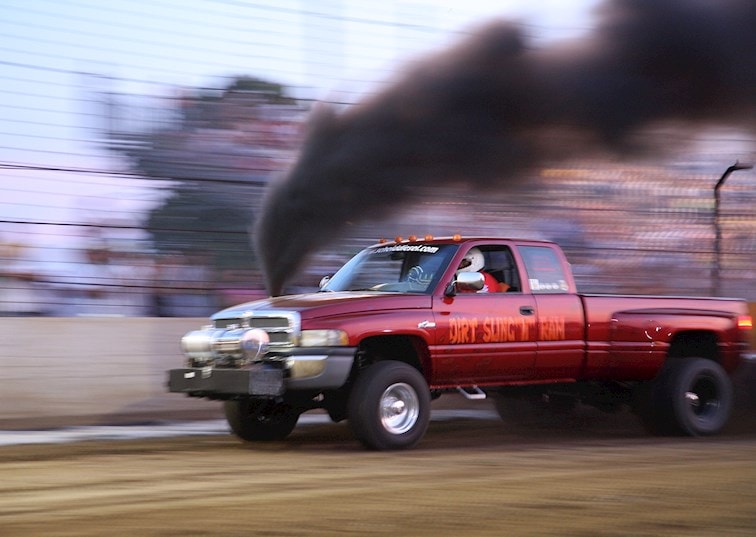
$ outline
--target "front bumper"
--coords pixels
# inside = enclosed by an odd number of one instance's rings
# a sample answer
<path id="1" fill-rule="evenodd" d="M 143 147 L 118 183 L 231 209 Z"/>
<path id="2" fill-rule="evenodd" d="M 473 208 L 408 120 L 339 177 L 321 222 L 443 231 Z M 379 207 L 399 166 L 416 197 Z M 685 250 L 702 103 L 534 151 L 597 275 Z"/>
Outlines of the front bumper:
<path id="1" fill-rule="evenodd" d="M 352 368 L 356 349 L 351 347 L 340 347 L 324 349 L 301 349 L 275 361 L 256 363 L 243 368 L 190 367 L 169 370 L 168 386 L 169 392 L 184 393 L 196 397 L 225 398 L 236 396 L 279 396 L 288 391 L 303 390 L 325 390 L 339 388 L 346 383 Z"/>

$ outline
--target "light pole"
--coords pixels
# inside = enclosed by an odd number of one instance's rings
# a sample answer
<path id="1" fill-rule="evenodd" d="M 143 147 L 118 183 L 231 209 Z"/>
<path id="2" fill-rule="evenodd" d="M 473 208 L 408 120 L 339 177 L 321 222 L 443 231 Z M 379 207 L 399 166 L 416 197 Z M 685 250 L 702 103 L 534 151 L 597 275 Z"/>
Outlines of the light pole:
<path id="1" fill-rule="evenodd" d="M 754 168 L 752 164 L 740 164 L 737 160 L 734 164 L 727 168 L 714 187 L 714 216 L 715 238 L 715 257 L 711 280 L 712 280 L 712 296 L 718 296 L 720 291 L 720 282 L 721 240 L 722 238 L 720 222 L 720 190 L 731 173 L 741 170 L 746 170 Z"/>

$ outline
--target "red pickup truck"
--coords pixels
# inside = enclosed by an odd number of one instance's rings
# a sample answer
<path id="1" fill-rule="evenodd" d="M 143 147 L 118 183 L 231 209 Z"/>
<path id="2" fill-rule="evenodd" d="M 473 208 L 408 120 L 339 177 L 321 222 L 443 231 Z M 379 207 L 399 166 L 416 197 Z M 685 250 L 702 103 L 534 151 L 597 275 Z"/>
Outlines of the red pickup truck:
<path id="1" fill-rule="evenodd" d="M 322 407 L 334 421 L 347 420 L 357 439 L 370 449 L 410 448 L 421 440 L 429 423 L 431 399 L 455 390 L 474 400 L 491 396 L 502 418 L 524 420 L 539 414 L 567 412 L 578 402 L 610 411 L 629 405 L 653 434 L 707 435 L 716 433 L 727 423 L 734 403 L 731 376 L 747 349 L 752 321 L 744 301 L 732 299 L 599 295 L 578 294 L 568 263 L 560 247 L 548 241 L 454 237 L 386 241 L 360 251 L 315 293 L 275 297 L 234 306 L 211 316 L 212 324 L 181 339 L 187 366 L 169 371 L 169 391 L 224 401 L 225 414 L 233 432 L 245 441 L 282 440 L 293 430 L 302 412 Z"/>

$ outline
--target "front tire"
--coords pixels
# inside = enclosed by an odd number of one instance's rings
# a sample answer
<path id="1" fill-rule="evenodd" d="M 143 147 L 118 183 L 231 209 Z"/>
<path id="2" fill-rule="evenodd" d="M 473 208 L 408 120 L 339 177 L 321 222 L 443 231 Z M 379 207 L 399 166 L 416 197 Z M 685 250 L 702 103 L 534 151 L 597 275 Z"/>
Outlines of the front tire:
<path id="1" fill-rule="evenodd" d="M 396 361 L 381 361 L 370 366 L 360 373 L 350 393 L 348 404 L 348 421 L 355 436 L 366 448 L 378 450 L 388 450 L 405 449 L 413 447 L 421 440 L 427 429 L 430 418 L 430 393 L 427 383 L 419 371 L 405 363 Z"/>
<path id="2" fill-rule="evenodd" d="M 642 410 L 641 419 L 648 430 L 654 434 L 663 435 L 678 435 L 703 436 L 716 434 L 726 425 L 732 412 L 734 393 L 732 381 L 722 367 L 712 360 L 701 358 L 687 358 L 673 361 L 653 383 Z"/>
<path id="3" fill-rule="evenodd" d="M 283 440 L 292 432 L 299 418 L 299 412 L 286 402 L 276 402 L 267 400 L 247 399 L 233 400 L 224 402 L 224 410 L 227 421 L 233 433 L 244 441 L 272 441 Z"/>

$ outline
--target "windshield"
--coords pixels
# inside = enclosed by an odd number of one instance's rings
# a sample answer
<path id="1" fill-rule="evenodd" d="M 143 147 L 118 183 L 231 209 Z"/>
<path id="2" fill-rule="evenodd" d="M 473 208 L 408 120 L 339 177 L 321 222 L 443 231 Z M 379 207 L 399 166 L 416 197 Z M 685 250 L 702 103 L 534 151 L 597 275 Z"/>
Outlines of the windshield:
<path id="1" fill-rule="evenodd" d="M 363 250 L 342 267 L 322 288 L 323 291 L 366 291 L 421 293 L 431 293 L 458 247 L 453 245 L 399 244 L 398 245 L 380 246 Z"/>

